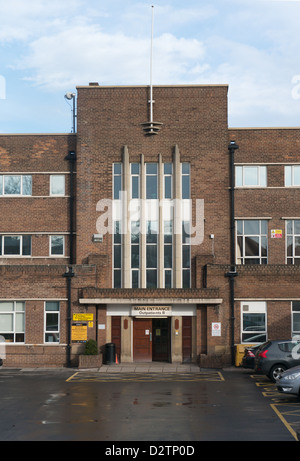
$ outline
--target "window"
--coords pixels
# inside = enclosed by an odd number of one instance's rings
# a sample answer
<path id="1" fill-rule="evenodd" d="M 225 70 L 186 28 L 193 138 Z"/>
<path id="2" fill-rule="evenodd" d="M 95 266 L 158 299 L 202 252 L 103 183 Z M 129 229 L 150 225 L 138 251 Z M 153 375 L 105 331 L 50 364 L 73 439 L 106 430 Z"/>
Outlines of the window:
<path id="1" fill-rule="evenodd" d="M 24 343 L 25 321 L 25 302 L 5 301 L 0 301 L 0 335 L 4 337 L 5 342 L 20 343 Z"/>
<path id="2" fill-rule="evenodd" d="M 32 175 L 0 175 L 0 195 L 17 196 L 32 196 Z"/>
<path id="3" fill-rule="evenodd" d="M 288 220 L 286 223 L 286 236 L 287 258 L 287 264 L 291 264 L 300 265 L 300 220 Z"/>
<path id="4" fill-rule="evenodd" d="M 157 199 L 158 197 L 158 189 L 157 164 L 155 163 L 147 163 L 146 166 L 146 199 Z"/>
<path id="5" fill-rule="evenodd" d="M 45 303 L 45 343 L 59 343 L 59 335 L 60 327 L 59 329 L 60 317 L 60 303 L 52 301 Z"/>
<path id="6" fill-rule="evenodd" d="M 285 166 L 285 185 L 286 187 L 293 186 L 300 186 L 300 165 L 291 165 L 289 166 Z"/>
<path id="7" fill-rule="evenodd" d="M 122 240 L 120 230 L 120 225 L 121 225 L 120 221 L 114 221 L 114 225 L 113 246 L 113 284 L 114 288 L 121 288 L 122 280 L 121 272 L 122 264 Z"/>
<path id="8" fill-rule="evenodd" d="M 55 196 L 60 196 L 65 195 L 65 176 L 63 175 L 51 175 L 50 178 L 50 195 Z"/>
<path id="9" fill-rule="evenodd" d="M 267 166 L 258 166 L 252 165 L 250 166 L 235 166 L 235 182 L 237 187 L 267 187 Z"/>
<path id="10" fill-rule="evenodd" d="M 140 252 L 140 232 L 139 221 L 132 221 L 131 224 L 131 284 L 132 288 L 139 288 L 139 284 Z"/>
<path id="11" fill-rule="evenodd" d="M 188 163 L 182 163 L 182 199 L 190 199 L 190 164 Z"/>
<path id="12" fill-rule="evenodd" d="M 52 235 L 51 237 L 50 235 L 50 255 L 53 256 L 64 256 L 64 236 L 56 236 Z"/>
<path id="13" fill-rule="evenodd" d="M 267 239 L 268 225 L 266 220 L 237 220 L 237 264 L 267 264 Z"/>
<path id="14" fill-rule="evenodd" d="M 292 336 L 296 335 L 300 335 L 300 301 L 293 301 L 292 304 Z"/>
<path id="15" fill-rule="evenodd" d="M 266 302 L 250 302 L 248 303 L 241 303 L 241 329 L 242 343 L 262 343 L 267 341 L 266 320 Z"/>
<path id="16" fill-rule="evenodd" d="M 182 287 L 185 288 L 190 288 L 190 278 L 191 258 L 190 234 L 190 222 L 185 220 L 182 224 Z"/>
<path id="17" fill-rule="evenodd" d="M 172 221 L 164 221 L 164 288 L 172 288 L 172 279 L 173 257 L 173 244 L 172 246 L 173 240 L 172 229 L 173 225 Z"/>
<path id="18" fill-rule="evenodd" d="M 140 166 L 138 163 L 132 163 L 131 166 L 131 197 L 132 199 L 136 199 L 139 198 L 140 194 L 139 180 Z"/>
<path id="19" fill-rule="evenodd" d="M 0 256 L 14 257 L 15 256 L 31 256 L 31 235 L 0 235 Z"/>
<path id="20" fill-rule="evenodd" d="M 158 244 L 157 246 L 158 240 L 158 223 L 155 221 L 148 221 L 146 225 L 146 288 L 157 288 L 157 274 L 158 260 L 157 256 Z"/>
<path id="21" fill-rule="evenodd" d="M 164 199 L 172 199 L 172 165 L 173 167 L 172 163 L 165 163 L 164 166 Z"/>

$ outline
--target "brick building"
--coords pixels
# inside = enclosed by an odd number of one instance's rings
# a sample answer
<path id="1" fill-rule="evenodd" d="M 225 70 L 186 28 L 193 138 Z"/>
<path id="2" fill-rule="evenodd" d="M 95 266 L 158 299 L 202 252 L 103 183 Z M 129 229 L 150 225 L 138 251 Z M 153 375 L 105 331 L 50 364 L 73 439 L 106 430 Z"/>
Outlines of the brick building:
<path id="1" fill-rule="evenodd" d="M 5 351 L 4 365 L 77 366 L 86 339 L 96 339 L 101 352 L 105 351 L 105 344 L 114 343 L 119 362 L 144 361 L 198 362 L 203 366 L 220 366 L 233 363 L 235 344 L 253 344 L 276 338 L 287 338 L 300 333 L 300 130 L 296 128 L 249 129 L 229 128 L 227 118 L 227 85 L 154 86 L 152 102 L 149 87 L 107 87 L 91 84 L 77 88 L 77 132 L 72 134 L 0 135 L 0 345 Z"/>

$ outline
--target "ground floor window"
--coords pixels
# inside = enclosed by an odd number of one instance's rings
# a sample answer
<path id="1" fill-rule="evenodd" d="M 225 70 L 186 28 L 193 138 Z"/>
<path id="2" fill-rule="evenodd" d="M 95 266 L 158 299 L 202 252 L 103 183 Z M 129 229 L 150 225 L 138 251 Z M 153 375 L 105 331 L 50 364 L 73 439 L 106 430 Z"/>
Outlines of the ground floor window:
<path id="1" fill-rule="evenodd" d="M 300 335 L 300 301 L 293 301 L 292 304 L 292 334 L 293 336 L 298 335 Z"/>
<path id="2" fill-rule="evenodd" d="M 241 305 L 241 335 L 242 343 L 264 343 L 267 339 L 266 302 L 242 302 Z"/>
<path id="3" fill-rule="evenodd" d="M 55 301 L 45 302 L 45 343 L 59 343 L 59 339 L 60 327 L 59 329 L 60 321 L 60 303 Z"/>
<path id="4" fill-rule="evenodd" d="M 25 302 L 7 301 L 0 301 L 0 335 L 5 338 L 5 342 L 20 343 L 24 343 L 25 327 Z"/>

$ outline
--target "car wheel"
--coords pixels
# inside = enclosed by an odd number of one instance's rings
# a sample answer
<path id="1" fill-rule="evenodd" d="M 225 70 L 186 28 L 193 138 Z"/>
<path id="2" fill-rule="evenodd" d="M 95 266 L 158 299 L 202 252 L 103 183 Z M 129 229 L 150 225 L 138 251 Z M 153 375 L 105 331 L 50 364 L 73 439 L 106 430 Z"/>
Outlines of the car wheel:
<path id="1" fill-rule="evenodd" d="M 268 376 L 271 380 L 272 382 L 276 382 L 276 378 L 278 378 L 280 374 L 280 373 L 284 372 L 287 368 L 285 365 L 277 364 L 279 365 L 274 365 L 271 369 Z"/>

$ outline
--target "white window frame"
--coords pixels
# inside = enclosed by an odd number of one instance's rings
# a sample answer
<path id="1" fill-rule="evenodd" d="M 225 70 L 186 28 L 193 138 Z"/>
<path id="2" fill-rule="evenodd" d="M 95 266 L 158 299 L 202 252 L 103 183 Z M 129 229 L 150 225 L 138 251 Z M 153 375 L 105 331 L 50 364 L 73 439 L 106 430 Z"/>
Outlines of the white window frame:
<path id="1" fill-rule="evenodd" d="M 246 265 L 246 261 L 250 261 L 258 259 L 259 261 L 259 265 L 264 264 L 268 264 L 268 257 L 269 259 L 268 248 L 269 244 L 268 237 L 268 233 L 262 233 L 262 222 L 268 220 L 262 219 L 253 220 L 247 219 L 237 219 L 236 222 L 236 264 L 241 265 Z M 245 239 L 248 237 L 258 237 L 259 243 L 259 255 L 255 256 L 245 256 Z M 259 221 L 259 234 L 251 234 L 245 233 L 244 226 L 246 221 Z M 267 240 L 267 256 L 262 256 L 262 237 L 265 237 Z M 239 251 L 238 238 L 242 237 L 243 241 L 243 254 L 239 255 L 238 253 Z M 242 235 L 238 234 L 238 221 L 241 221 L 243 224 L 243 231 Z M 258 264 L 254 262 L 248 264 Z M 267 225 L 268 228 L 268 222 Z"/>
<path id="2" fill-rule="evenodd" d="M 31 235 L 25 235 L 5 234 L 1 234 L 0 237 L 0 258 L 21 258 L 19 257 L 26 258 L 30 258 L 32 255 L 32 239 Z M 5 248 L 5 238 L 7 238 L 8 237 L 16 237 L 20 239 L 20 252 L 17 254 L 7 254 L 4 252 Z M 23 255 L 23 236 L 30 237 L 30 254 L 28 255 Z"/>
<path id="3" fill-rule="evenodd" d="M 284 171 L 285 181 L 285 187 L 300 187 L 300 165 L 285 165 Z M 299 178 L 299 183 L 296 183 L 295 185 L 295 172 L 296 168 L 298 170 Z"/>
<path id="4" fill-rule="evenodd" d="M 243 187 L 247 188 L 252 187 L 250 188 L 261 187 L 267 187 L 267 166 L 263 165 L 236 165 L 235 168 L 235 187 Z M 247 172 L 248 170 L 256 168 L 257 172 L 256 176 L 257 182 L 256 184 L 247 184 Z M 238 181 L 238 177 L 240 177 L 240 181 Z"/>
<path id="5" fill-rule="evenodd" d="M 300 256 L 295 255 L 295 238 L 300 238 L 300 233 L 295 233 L 295 221 L 299 221 L 300 223 L 300 220 L 294 219 L 288 219 L 290 220 L 286 220 L 286 240 L 285 244 L 286 248 L 286 262 L 287 264 L 291 262 L 291 264 L 295 264 L 295 261 L 297 261 L 297 265 L 300 265 Z M 288 238 L 292 238 L 293 243 L 292 244 L 292 249 L 293 253 L 292 256 L 288 255 Z M 288 233 L 288 223 L 291 222 L 292 224 L 292 233 Z"/>
<path id="6" fill-rule="evenodd" d="M 51 175 L 50 176 L 50 196 L 54 196 L 57 197 L 61 196 L 65 196 L 65 175 L 59 174 L 53 174 Z M 54 180 L 58 178 L 63 178 L 63 191 L 55 193 L 53 190 L 54 186 Z"/>
<path id="7" fill-rule="evenodd" d="M 32 195 L 32 175 L 30 174 L 21 175 L 19 174 L 3 174 L 5 175 L 0 175 L 0 197 L 23 197 L 21 196 L 27 197 L 31 197 Z M 20 193 L 14 194 L 9 194 L 5 193 L 5 179 L 10 177 L 16 177 L 20 178 Z M 31 189 L 30 194 L 24 194 L 24 179 L 22 179 L 26 177 L 29 177 L 31 181 Z"/>
<path id="8" fill-rule="evenodd" d="M 25 302 L 21 301 L 2 300 L 0 303 L 12 303 L 13 305 L 13 310 L 9 310 L 5 311 L 0 310 L 0 316 L 3 315 L 9 315 L 13 317 L 12 323 L 13 327 L 11 331 L 1 331 L 0 329 L 0 336 L 5 336 L 5 334 L 9 335 L 13 335 L 13 340 L 11 343 L 8 339 L 7 343 L 12 344 L 24 344 L 25 342 L 25 311 L 26 305 L 25 307 Z M 23 316 L 23 330 L 21 331 L 17 331 L 17 321 L 16 319 L 18 314 Z M 16 341 L 16 337 L 18 334 L 23 335 L 23 341 Z M 22 304 L 23 308 L 24 309 L 17 309 L 17 304 Z"/>
<path id="9" fill-rule="evenodd" d="M 267 327 L 268 323 L 267 318 L 267 303 L 264 301 L 242 301 L 241 304 L 241 344 L 258 344 L 266 342 L 268 338 L 267 331 Z M 265 314 L 265 321 L 264 330 L 258 330 L 252 329 L 244 330 L 244 326 L 243 315 L 244 313 L 255 314 Z M 243 335 L 247 335 L 252 333 L 254 335 L 252 339 L 250 336 L 249 340 L 243 340 Z M 265 334 L 265 338 L 260 337 Z"/>
<path id="10" fill-rule="evenodd" d="M 63 235 L 50 235 L 49 238 L 49 254 L 51 257 L 55 257 L 59 258 L 60 257 L 64 257 L 65 255 L 65 236 Z M 53 249 L 52 240 L 54 238 L 59 238 L 57 237 L 62 238 L 63 247 L 63 251 L 62 254 L 58 254 L 52 253 L 52 247 Z"/>
<path id="11" fill-rule="evenodd" d="M 59 344 L 60 342 L 60 302 L 58 301 L 45 301 L 44 306 L 44 344 Z M 47 316 L 48 312 L 50 314 L 57 314 L 58 316 L 58 322 L 57 320 L 58 329 L 56 330 L 47 330 Z M 58 304 L 58 310 L 51 310 L 47 311 L 47 304 L 51 302 L 51 303 L 54 302 Z M 48 335 L 58 335 L 58 340 L 54 341 L 46 341 L 47 334 Z"/>

